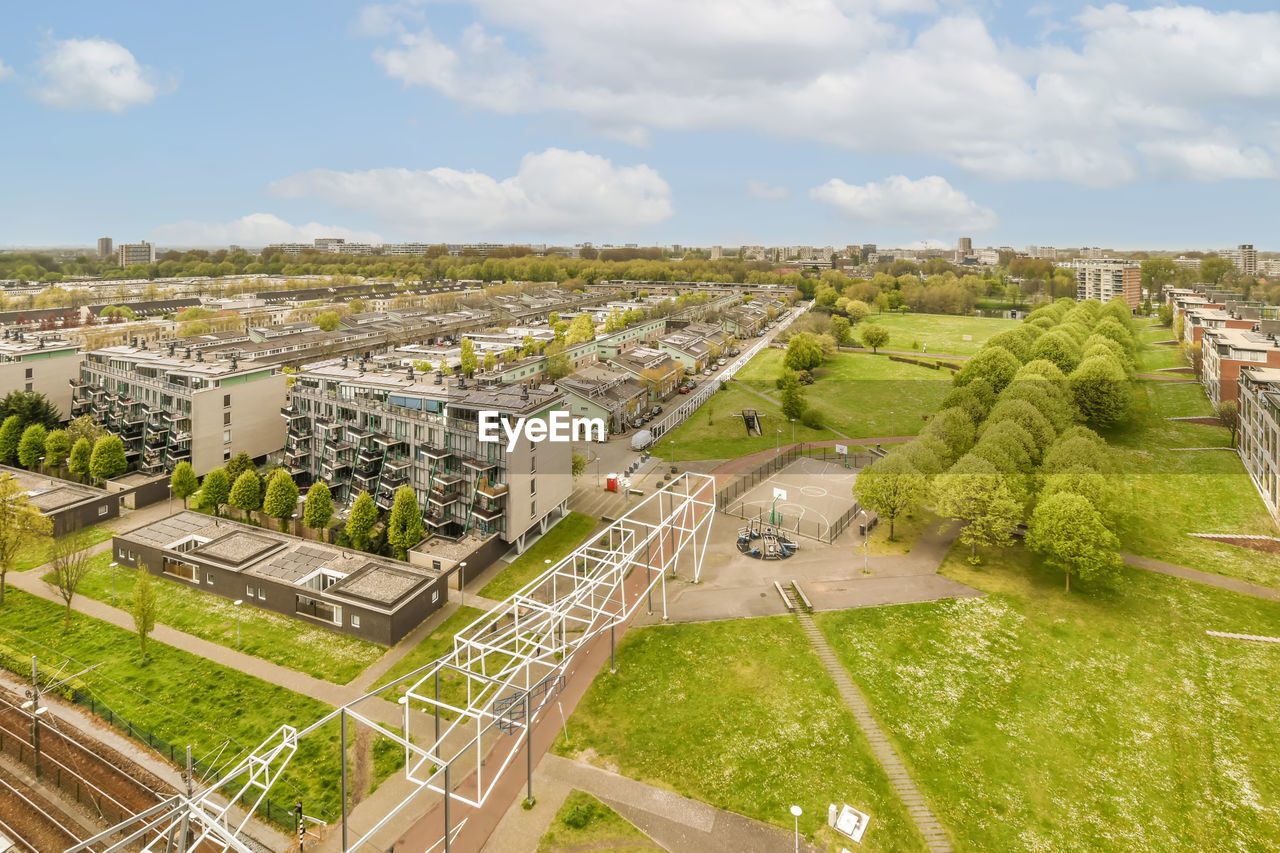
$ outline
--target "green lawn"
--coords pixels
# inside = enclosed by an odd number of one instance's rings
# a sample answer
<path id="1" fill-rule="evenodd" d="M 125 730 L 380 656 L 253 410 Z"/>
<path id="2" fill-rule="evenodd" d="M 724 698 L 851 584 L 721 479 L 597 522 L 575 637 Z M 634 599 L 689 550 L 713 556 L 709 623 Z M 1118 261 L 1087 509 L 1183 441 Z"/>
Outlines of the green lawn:
<path id="1" fill-rule="evenodd" d="M 82 677 L 82 685 L 100 702 L 134 724 L 142 726 L 180 750 L 190 743 L 197 758 L 211 756 L 226 743 L 219 766 L 244 756 L 283 724 L 305 726 L 329 712 L 328 705 L 243 673 L 215 664 L 200 656 L 154 641 L 148 644 L 149 660 L 141 661 L 136 634 L 79 614 L 73 616 L 71 632 L 63 634 L 63 607 L 11 588 L 0 614 L 0 643 L 21 659 L 38 655 L 42 672 L 72 674 L 89 665 L 99 665 Z M 339 813 L 338 768 L 338 730 L 335 723 L 300 742 L 296 755 L 272 796 L 276 803 L 289 809 L 300 796 L 307 813 L 334 819 Z"/>
<path id="2" fill-rule="evenodd" d="M 416 670 L 425 667 L 444 655 L 452 649 L 454 635 L 484 614 L 484 610 L 467 606 L 462 606 L 452 614 L 431 634 L 407 654 L 376 682 L 373 689 L 380 687 Z"/>
<path id="3" fill-rule="evenodd" d="M 576 790 L 571 792 L 557 813 L 538 846 L 537 853 L 577 853 L 581 851 L 606 849 L 620 853 L 641 853 L 663 849 L 642 832 L 592 795 Z"/>
<path id="4" fill-rule="evenodd" d="M 975 354 L 986 340 L 998 333 L 1018 326 L 1020 321 L 1006 319 L 927 314 L 872 314 L 867 320 L 883 326 L 891 332 L 886 349 L 920 351 L 924 347 L 929 353 L 967 355 Z M 966 335 L 972 339 L 963 340 Z"/>
<path id="5" fill-rule="evenodd" d="M 671 440 L 675 441 L 676 461 L 702 459 L 730 459 L 765 450 L 773 450 L 778 442 L 790 443 L 792 433 L 790 421 L 782 415 L 779 405 L 735 384 L 718 391 L 683 424 L 673 432 L 663 436 L 653 451 L 665 460 L 670 458 Z M 837 435 L 825 429 L 813 430 L 797 422 L 794 431 L 796 443 L 839 439 Z M 745 409 L 752 409 L 761 415 L 762 436 L 748 435 L 740 414 Z M 766 350 L 749 362 L 748 369 L 762 358 L 779 351 Z M 750 383 L 764 391 L 764 383 Z M 769 379 L 768 388 L 774 387 Z M 781 436 L 776 432 L 783 428 Z"/>
<path id="6" fill-rule="evenodd" d="M 18 571 L 25 571 L 43 565 L 51 560 L 53 555 L 54 543 L 48 542 L 38 546 L 29 546 L 20 551 L 14 568 Z M 93 526 L 78 532 L 87 546 L 91 546 L 111 539 L 114 534 L 112 530 L 102 527 Z"/>
<path id="7" fill-rule="evenodd" d="M 952 375 L 948 369 L 932 369 L 890 360 L 888 356 L 857 352 L 840 352 L 812 372 L 817 380 L 804 390 L 808 404 L 820 413 L 824 426 L 851 438 L 917 434 L 925 423 L 924 416 L 934 413 L 952 386 Z M 736 377 L 746 385 L 762 390 L 772 389 L 783 368 L 784 350 L 770 349 L 758 354 Z"/>
<path id="8" fill-rule="evenodd" d="M 942 573 L 990 593 L 988 597 L 820 614 L 817 621 L 905 756 L 935 811 L 964 849 L 1014 851 L 1169 850 L 1260 850 L 1280 848 L 1280 728 L 1273 710 L 1280 706 L 1280 647 L 1204 636 L 1207 629 L 1280 636 L 1280 605 L 1134 569 L 1113 590 L 1080 583 L 1064 594 L 1061 575 L 1042 571 L 1024 550 L 989 556 L 985 566 L 972 568 L 954 551 Z"/>
<path id="9" fill-rule="evenodd" d="M 1230 435 L 1225 428 L 1164 420 L 1172 416 L 1211 415 L 1211 408 L 1200 385 L 1151 380 L 1135 383 L 1135 413 L 1129 424 L 1106 435 L 1117 451 L 1121 467 L 1119 532 L 1123 547 L 1131 553 L 1280 588 L 1280 556 L 1192 537 L 1188 533 L 1236 533 L 1277 535 L 1277 528 L 1237 455 L 1227 450 L 1179 451 L 1178 447 L 1227 447 Z"/>
<path id="10" fill-rule="evenodd" d="M 232 601 L 167 578 L 157 578 L 155 585 L 158 601 L 158 621 L 184 632 L 230 648 L 237 648 L 237 610 L 240 610 L 241 651 L 338 684 L 346 684 L 386 652 L 386 647 L 251 606 L 236 608 Z M 112 601 L 111 553 L 107 552 L 91 558 L 94 567 L 78 589 L 79 594 L 108 603 Z M 127 610 L 131 607 L 138 570 L 122 567 L 115 572 L 116 605 Z"/>
<path id="11" fill-rule="evenodd" d="M 1154 373 L 1166 368 L 1187 366 L 1177 345 L 1162 345 L 1155 342 L 1173 339 L 1173 331 L 1167 327 L 1153 328 L 1140 325 L 1138 338 L 1146 344 L 1138 356 L 1137 363 L 1139 372 Z"/>
<path id="12" fill-rule="evenodd" d="M 571 512 L 513 561 L 481 590 L 480 595 L 494 599 L 504 600 L 544 573 L 548 567 L 543 560 L 549 559 L 555 563 L 578 547 L 599 522 L 590 516 L 575 512 Z"/>
<path id="13" fill-rule="evenodd" d="M 875 816 L 863 847 L 872 850 L 922 850 L 923 843 L 854 721 L 793 616 L 738 621 L 650 627 L 630 630 L 619 647 L 617 674 L 600 674 L 568 722 L 569 745 L 561 734 L 553 748 L 562 756 L 588 752 L 593 761 L 636 779 L 788 829 L 792 826 L 789 806 L 802 806 L 801 830 L 811 836 L 825 824 L 827 804 L 846 802 Z"/>

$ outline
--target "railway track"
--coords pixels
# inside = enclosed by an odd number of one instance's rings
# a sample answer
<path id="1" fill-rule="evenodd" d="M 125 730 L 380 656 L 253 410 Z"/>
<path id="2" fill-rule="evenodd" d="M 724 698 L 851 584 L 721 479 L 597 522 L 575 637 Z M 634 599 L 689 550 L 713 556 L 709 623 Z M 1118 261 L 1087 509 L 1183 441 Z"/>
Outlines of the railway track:
<path id="1" fill-rule="evenodd" d="M 32 853 L 44 853 L 66 849 L 82 840 L 79 834 L 68 825 L 75 823 L 37 793 L 9 778 L 0 770 L 0 829 L 23 849 Z"/>

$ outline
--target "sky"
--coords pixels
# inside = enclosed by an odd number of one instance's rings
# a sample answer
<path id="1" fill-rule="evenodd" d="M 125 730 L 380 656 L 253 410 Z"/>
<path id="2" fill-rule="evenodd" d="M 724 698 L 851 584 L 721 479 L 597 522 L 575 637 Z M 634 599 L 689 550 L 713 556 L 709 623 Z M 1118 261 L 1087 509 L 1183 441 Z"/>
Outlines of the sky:
<path id="1" fill-rule="evenodd" d="M 8 5 L 0 35 L 0 246 L 90 245 L 99 236 L 171 246 L 255 246 L 331 235 L 366 241 L 816 245 L 953 243 L 962 235 L 981 245 L 1194 249 L 1249 244 L 1280 249 L 1270 233 L 1280 161 L 1280 13 L 1254 0 L 1218 5 L 965 2 L 958 0 L 406 0 L 378 3 L 225 0 L 217 4 L 68 1 Z"/>

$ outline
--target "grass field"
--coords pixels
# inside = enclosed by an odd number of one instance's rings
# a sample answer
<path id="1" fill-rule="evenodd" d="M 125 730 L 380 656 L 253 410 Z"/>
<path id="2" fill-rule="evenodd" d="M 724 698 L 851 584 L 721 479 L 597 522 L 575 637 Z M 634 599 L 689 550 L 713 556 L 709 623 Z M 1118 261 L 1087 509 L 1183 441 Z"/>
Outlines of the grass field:
<path id="1" fill-rule="evenodd" d="M 1223 427 L 1168 421 L 1165 417 L 1211 415 L 1211 408 L 1200 385 L 1154 381 L 1136 382 L 1134 416 L 1125 426 L 1106 435 L 1121 463 L 1119 532 L 1123 547 L 1131 553 L 1280 588 L 1280 556 L 1192 537 L 1188 533 L 1235 533 L 1277 535 L 1277 528 L 1237 455 L 1229 450 L 1193 451 L 1176 450 L 1185 447 L 1227 447 L 1230 433 Z"/>
<path id="2" fill-rule="evenodd" d="M 339 684 L 346 684 L 387 651 L 385 647 L 251 606 L 236 607 L 231 601 L 166 578 L 155 578 L 158 606 L 158 622 L 229 648 L 237 648 L 237 608 L 240 612 L 241 652 Z M 94 568 L 78 588 L 78 594 L 107 603 L 112 602 L 111 552 L 91 557 Z M 125 610 L 131 609 L 138 570 L 120 566 L 115 573 L 116 605 Z"/>
<path id="3" fill-rule="evenodd" d="M 451 650 L 454 635 L 484 614 L 483 610 L 467 606 L 462 606 L 445 620 L 438 628 L 391 668 L 375 683 L 374 688 L 379 687 L 430 664 Z"/>
<path id="4" fill-rule="evenodd" d="M 789 805 L 802 806 L 801 830 L 810 836 L 825 823 L 827 804 L 846 802 L 876 816 L 863 846 L 871 850 L 921 850 L 923 844 L 830 679 L 793 617 L 777 617 L 739 621 L 652 627 L 630 630 L 620 646 L 617 675 L 599 675 L 568 723 L 571 748 L 561 735 L 554 748 L 560 754 L 588 753 L 595 762 L 645 782 L 788 829 L 792 827 Z"/>
<path id="5" fill-rule="evenodd" d="M 52 559 L 54 544 L 50 541 L 42 545 L 33 547 L 29 546 L 20 551 L 14 568 L 18 571 L 25 571 L 43 565 Z M 104 527 L 92 526 L 79 532 L 86 546 L 90 546 L 112 539 L 113 531 Z"/>
<path id="6" fill-rule="evenodd" d="M 1173 339 L 1173 331 L 1167 327 L 1151 328 L 1149 324 L 1140 323 L 1138 337 L 1145 345 L 1138 357 L 1137 364 L 1139 372 L 1157 372 L 1166 368 L 1186 366 L 1186 362 L 1182 357 L 1180 349 L 1175 345 L 1160 345 L 1155 342 Z"/>
<path id="7" fill-rule="evenodd" d="M 924 416 L 933 413 L 951 388 L 951 372 L 945 369 L 936 370 L 889 360 L 888 356 L 854 352 L 840 352 L 812 372 L 817 380 L 804 390 L 808 403 L 821 414 L 824 427 L 852 438 L 917 434 L 925 423 Z M 772 389 L 783 368 L 784 350 L 768 349 L 756 356 L 736 377 L 745 384 L 762 391 Z"/>
<path id="8" fill-rule="evenodd" d="M 323 716 L 331 708 L 318 701 L 154 640 L 148 644 L 149 660 L 141 660 L 136 634 L 79 614 L 73 616 L 71 632 L 63 633 L 63 607 L 11 588 L 0 614 L 0 642 L 20 659 L 38 655 L 42 672 L 55 673 L 66 662 L 65 675 L 97 663 L 97 668 L 83 677 L 82 683 L 100 703 L 180 749 L 190 744 L 196 758 L 211 756 L 226 743 L 219 765 L 233 763 L 284 724 L 303 726 Z M 280 785 L 273 792 L 273 800 L 287 809 L 300 797 L 308 814 L 336 818 L 339 810 L 338 774 L 338 731 L 336 723 L 303 740 Z"/>
<path id="9" fill-rule="evenodd" d="M 557 813 L 538 846 L 537 853 L 578 853 L 582 851 L 607 849 L 616 853 L 640 853 L 663 850 L 642 832 L 592 795 L 576 790 L 571 792 Z"/>
<path id="10" fill-rule="evenodd" d="M 1280 657 L 1277 646 L 1205 637 L 1206 629 L 1280 636 L 1280 605 L 1134 569 L 1113 589 L 1077 584 L 1066 594 L 1059 574 L 1042 571 L 1021 549 L 994 554 L 976 570 L 953 552 L 942 573 L 990 593 L 983 598 L 819 614 L 818 623 L 913 767 L 913 775 L 962 849 L 1020 851 L 1160 850 L 1259 850 L 1280 848 L 1280 727 L 1272 710 L 1280 705 L 1280 682 L 1273 677 Z"/>
<path id="11" fill-rule="evenodd" d="M 663 436 L 654 451 L 664 459 L 670 458 L 670 441 L 675 440 L 676 460 L 713 459 L 731 459 L 774 448 L 779 440 L 776 430 L 787 424 L 781 436 L 782 443 L 790 443 L 791 425 L 778 406 L 742 387 L 731 385 L 715 394 L 683 424 L 673 432 Z M 840 438 L 828 430 L 812 430 L 799 423 L 795 423 L 795 440 L 800 443 Z M 763 436 L 749 436 L 739 415 L 743 409 L 752 409 L 763 416 L 761 420 Z M 750 364 L 772 351 L 767 350 Z"/>
<path id="12" fill-rule="evenodd" d="M 484 587 L 479 592 L 483 596 L 503 601 L 546 571 L 548 567 L 544 560 L 549 559 L 555 563 L 578 547 L 599 522 L 590 516 L 575 512 L 571 512 L 560 520 L 540 538 Z"/>
<path id="13" fill-rule="evenodd" d="M 883 326 L 890 331 L 890 339 L 885 348 L 892 350 L 919 351 L 925 347 L 929 354 L 974 355 L 988 338 L 998 333 L 1018 326 L 1020 321 L 1004 319 L 932 314 L 873 314 L 866 320 Z M 972 340 L 963 340 L 967 334 Z"/>

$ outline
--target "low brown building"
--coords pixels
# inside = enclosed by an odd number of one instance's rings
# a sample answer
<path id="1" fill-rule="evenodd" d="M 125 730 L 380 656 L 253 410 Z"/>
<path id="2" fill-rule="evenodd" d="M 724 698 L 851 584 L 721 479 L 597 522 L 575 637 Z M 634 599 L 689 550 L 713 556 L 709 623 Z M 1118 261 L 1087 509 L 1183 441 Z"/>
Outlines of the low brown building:
<path id="1" fill-rule="evenodd" d="M 384 645 L 393 645 L 447 601 L 447 573 L 189 511 L 185 511 L 114 538 L 113 553 L 117 563 L 134 568 L 145 566 L 150 573 L 210 593 Z"/>
<path id="2" fill-rule="evenodd" d="M 16 478 L 20 486 L 27 494 L 28 502 L 52 522 L 54 536 L 59 537 L 119 516 L 120 496 L 108 491 L 48 476 L 38 475 L 22 469 L 0 466 L 0 477 L 9 476 Z"/>

